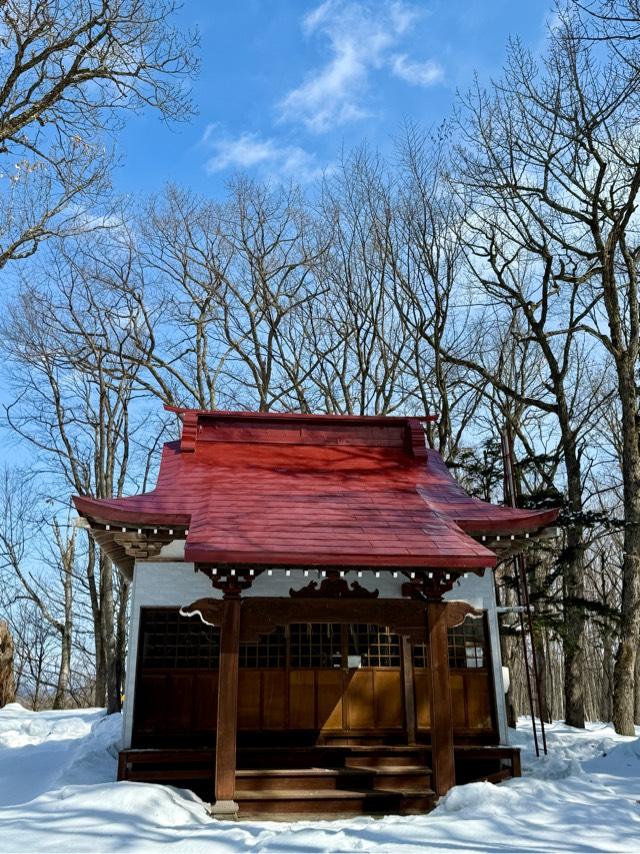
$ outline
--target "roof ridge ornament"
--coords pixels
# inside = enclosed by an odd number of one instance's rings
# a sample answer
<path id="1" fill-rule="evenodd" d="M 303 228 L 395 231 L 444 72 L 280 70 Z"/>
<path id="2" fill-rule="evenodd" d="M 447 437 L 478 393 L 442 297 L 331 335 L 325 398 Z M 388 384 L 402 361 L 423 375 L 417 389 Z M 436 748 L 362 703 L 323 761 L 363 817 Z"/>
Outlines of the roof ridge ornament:
<path id="1" fill-rule="evenodd" d="M 407 452 L 417 459 L 426 461 L 428 457 L 426 442 L 426 434 L 423 426 L 424 420 L 416 417 L 408 417 L 405 432 L 405 445 Z"/>
<path id="2" fill-rule="evenodd" d="M 182 431 L 180 443 L 180 448 L 181 452 L 186 452 L 191 453 L 195 452 L 198 432 L 198 415 L 197 411 L 189 410 L 182 411 Z"/>

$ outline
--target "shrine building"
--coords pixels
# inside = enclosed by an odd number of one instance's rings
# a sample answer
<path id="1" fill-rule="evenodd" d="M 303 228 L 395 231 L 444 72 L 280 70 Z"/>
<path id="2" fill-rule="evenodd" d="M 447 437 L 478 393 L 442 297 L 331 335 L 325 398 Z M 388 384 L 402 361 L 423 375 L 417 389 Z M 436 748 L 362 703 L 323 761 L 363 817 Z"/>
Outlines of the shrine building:
<path id="1" fill-rule="evenodd" d="M 553 532 L 557 510 L 533 511 L 489 504 L 468 495 L 452 476 L 438 453 L 425 446 L 424 419 L 218 412 L 181 409 L 182 438 L 164 445 L 155 490 L 141 495 L 113 499 L 73 498 L 93 537 L 131 584 L 129 640 L 119 779 L 167 783 L 191 788 L 211 804 L 211 815 L 222 817 L 340 816 L 423 813 L 458 781 L 501 780 L 519 773 L 519 751 L 508 742 L 493 571 L 497 564 Z"/>

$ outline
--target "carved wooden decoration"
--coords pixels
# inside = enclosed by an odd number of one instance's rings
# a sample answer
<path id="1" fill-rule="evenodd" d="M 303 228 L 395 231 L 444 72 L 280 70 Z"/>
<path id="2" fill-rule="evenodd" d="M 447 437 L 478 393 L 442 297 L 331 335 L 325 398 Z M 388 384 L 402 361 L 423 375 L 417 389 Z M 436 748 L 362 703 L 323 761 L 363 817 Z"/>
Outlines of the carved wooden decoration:
<path id="1" fill-rule="evenodd" d="M 256 642 L 261 635 L 269 634 L 279 626 L 301 621 L 318 622 L 354 622 L 354 612 L 335 601 L 314 599 L 304 608 L 304 617 L 290 600 L 257 598 L 243 600 L 241 637 L 243 641 Z M 425 632 L 425 609 L 417 603 L 378 600 L 362 610 L 358 618 L 367 622 L 389 625 L 392 630 L 411 639 L 416 643 L 424 642 Z M 180 614 L 187 617 L 198 616 L 207 624 L 220 626 L 222 617 L 223 599 L 201 598 L 180 609 Z M 467 617 L 475 619 L 482 618 L 484 612 L 463 601 L 457 600 L 445 603 L 445 620 L 447 628 L 453 628 L 462 624 Z"/>
<path id="2" fill-rule="evenodd" d="M 215 626 L 221 626 L 223 604 L 223 600 L 207 598 L 201 598 L 186 606 L 180 607 L 180 612 L 181 616 L 188 617 L 198 616 L 204 623 Z"/>
<path id="3" fill-rule="evenodd" d="M 456 600 L 446 602 L 445 616 L 445 620 L 447 628 L 454 628 L 462 624 L 467 617 L 471 617 L 475 619 L 483 617 L 484 612 L 463 601 Z"/>
<path id="4" fill-rule="evenodd" d="M 263 635 L 270 634 L 279 626 L 285 626 L 294 623 L 347 623 L 360 622 L 388 626 L 393 633 L 408 636 L 413 643 L 424 643 L 426 630 L 426 615 L 425 606 L 422 602 L 370 599 L 359 600 L 356 611 L 351 600 L 313 598 L 304 601 L 304 606 L 294 599 L 268 598 L 247 598 L 242 600 L 241 641 L 256 642 Z"/>
<path id="5" fill-rule="evenodd" d="M 207 564 L 195 563 L 195 571 L 204 573 L 211 581 L 213 587 L 222 591 L 225 599 L 240 598 L 241 592 L 251 587 L 255 578 L 261 574 L 264 570 L 219 568 Z"/>
<path id="6" fill-rule="evenodd" d="M 379 595 L 379 590 L 369 591 L 355 580 L 350 584 L 336 573 L 329 573 L 318 586 L 317 581 L 312 581 L 304 587 L 298 590 L 290 589 L 289 593 L 292 598 L 367 599 L 376 599 Z"/>
<path id="7" fill-rule="evenodd" d="M 177 540 L 185 539 L 187 533 L 185 526 L 173 527 L 130 527 L 92 522 L 90 526 L 91 536 L 129 581 L 132 579 L 135 560 L 147 560 L 158 558 L 163 547 Z"/>
<path id="8" fill-rule="evenodd" d="M 121 547 L 127 556 L 136 559 L 149 559 L 157 557 L 160 553 L 163 546 L 170 544 L 175 537 L 166 531 L 159 532 L 157 535 L 147 531 L 140 533 L 136 531 L 127 531 L 125 532 L 113 532 L 113 539 L 114 543 Z"/>
<path id="9" fill-rule="evenodd" d="M 403 597 L 423 601 L 439 601 L 445 593 L 450 591 L 461 574 L 453 571 L 445 572 L 441 571 L 427 571 L 403 572 L 409 580 L 402 585 L 401 591 Z"/>

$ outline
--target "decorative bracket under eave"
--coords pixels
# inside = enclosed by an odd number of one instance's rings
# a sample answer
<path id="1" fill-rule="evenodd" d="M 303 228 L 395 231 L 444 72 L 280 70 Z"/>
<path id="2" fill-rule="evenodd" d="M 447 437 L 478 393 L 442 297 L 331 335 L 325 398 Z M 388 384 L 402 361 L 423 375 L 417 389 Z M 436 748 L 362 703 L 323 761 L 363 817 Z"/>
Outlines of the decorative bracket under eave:
<path id="1" fill-rule="evenodd" d="M 304 587 L 297 590 L 290 588 L 289 595 L 293 598 L 361 599 L 376 599 L 379 595 L 379 589 L 369 591 L 355 580 L 350 584 L 336 572 L 332 573 L 323 579 L 319 585 L 317 581 L 312 581 Z"/>
<path id="2" fill-rule="evenodd" d="M 247 569 L 219 568 L 208 564 L 196 563 L 194 566 L 195 572 L 201 572 L 209 578 L 213 587 L 223 592 L 223 599 L 239 598 L 242 592 L 252 586 L 254 579 L 263 573 L 264 569 Z"/>
<path id="3" fill-rule="evenodd" d="M 164 535 L 156 534 L 151 534 L 147 532 L 138 533 L 137 531 L 113 532 L 113 542 L 117 545 L 124 549 L 126 555 L 135 559 L 151 559 L 159 556 L 163 547 L 170 544 L 174 540 L 174 535 L 169 535 L 168 532 L 163 532 Z"/>
<path id="4" fill-rule="evenodd" d="M 404 571 L 403 573 L 409 580 L 403 584 L 401 588 L 402 596 L 410 599 L 426 601 L 439 601 L 445 593 L 450 591 L 463 572 L 448 571 L 444 572 L 436 570 L 420 570 L 410 572 Z"/>

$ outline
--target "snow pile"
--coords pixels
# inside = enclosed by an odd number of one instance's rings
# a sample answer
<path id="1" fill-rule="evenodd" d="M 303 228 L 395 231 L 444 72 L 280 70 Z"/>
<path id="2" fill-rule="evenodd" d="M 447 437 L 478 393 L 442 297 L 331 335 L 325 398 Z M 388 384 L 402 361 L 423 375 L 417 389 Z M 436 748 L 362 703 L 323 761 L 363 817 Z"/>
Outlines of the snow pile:
<path id="1" fill-rule="evenodd" d="M 593 773 L 609 776 L 613 781 L 624 778 L 631 780 L 638 777 L 640 765 L 640 739 L 630 739 L 621 743 L 617 743 L 612 740 L 600 756 L 584 763 L 584 769 L 589 773 Z"/>
<path id="2" fill-rule="evenodd" d="M 0 806 L 23 803 L 67 782 L 103 782 L 114 779 L 117 757 L 118 720 L 108 721 L 103 709 L 32 713 L 13 703 L 0 710 Z M 74 770 L 77 764 L 82 765 L 84 757 L 93 752 L 95 756 L 85 763 L 86 768 Z"/>
<path id="3" fill-rule="evenodd" d="M 14 704 L 0 711 L 0 850 L 55 852 L 156 851 L 159 847 L 192 852 L 269 851 L 273 852 L 412 851 L 455 852 L 583 852 L 640 850 L 640 740 L 618 737 L 608 724 L 592 724 L 582 732 L 557 723 L 548 728 L 549 755 L 538 760 L 533 751 L 530 723 L 522 719 L 512 741 L 522 747 L 524 777 L 496 786 L 480 782 L 454 788 L 430 815 L 291 823 L 255 822 L 214 822 L 206 816 L 204 804 L 190 792 L 164 786 L 130 783 L 114 784 L 120 735 L 120 716 L 106 717 L 102 709 L 31 713 Z"/>

